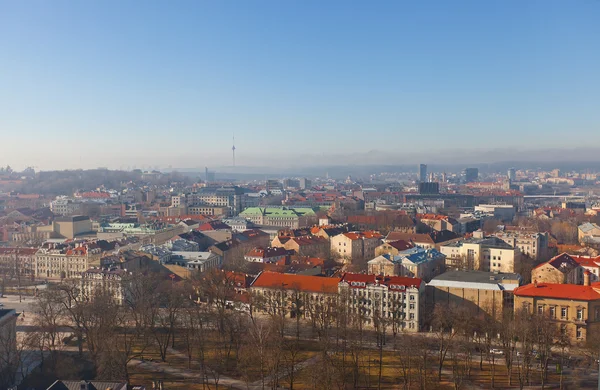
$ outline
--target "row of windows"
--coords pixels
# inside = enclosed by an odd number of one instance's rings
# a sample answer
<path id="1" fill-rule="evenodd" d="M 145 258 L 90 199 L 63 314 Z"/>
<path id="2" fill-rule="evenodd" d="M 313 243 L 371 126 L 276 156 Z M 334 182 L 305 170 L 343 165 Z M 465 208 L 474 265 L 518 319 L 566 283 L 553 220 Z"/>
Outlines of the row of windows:
<path id="1" fill-rule="evenodd" d="M 569 308 L 567 307 L 560 307 L 560 319 L 564 320 L 568 320 Z M 576 319 L 581 321 L 585 319 L 585 308 L 576 308 Z M 548 314 L 550 318 L 557 319 L 557 306 L 548 306 Z M 541 305 L 541 304 L 537 306 L 537 310 L 538 314 L 543 315 L 546 311 L 546 305 Z M 600 311 L 597 311 L 596 316 L 596 320 L 600 319 Z"/>

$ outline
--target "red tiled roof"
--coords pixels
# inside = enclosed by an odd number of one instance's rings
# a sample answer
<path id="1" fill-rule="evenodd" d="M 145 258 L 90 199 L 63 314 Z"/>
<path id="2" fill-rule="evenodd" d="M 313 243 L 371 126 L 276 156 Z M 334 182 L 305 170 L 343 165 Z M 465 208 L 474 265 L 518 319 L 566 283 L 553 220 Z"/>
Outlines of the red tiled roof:
<path id="1" fill-rule="evenodd" d="M 600 300 L 600 290 L 598 290 L 598 286 L 589 286 L 569 284 L 538 283 L 537 285 L 533 284 L 530 284 L 516 288 L 514 291 L 514 296 L 552 298 L 557 299 L 564 299 L 584 301 Z"/>
<path id="2" fill-rule="evenodd" d="M 600 256 L 593 257 L 583 256 L 575 256 L 571 255 L 571 256 L 575 262 L 576 261 L 579 265 L 586 267 L 599 267 L 600 265 Z"/>
<path id="3" fill-rule="evenodd" d="M 300 291 L 312 292 L 337 293 L 338 289 L 339 278 L 330 278 L 324 277 L 277 273 L 266 271 L 259 274 L 251 286 L 253 287 L 280 289 L 296 289 Z"/>
<path id="4" fill-rule="evenodd" d="M 220 221 L 210 221 L 199 226 L 196 230 L 200 231 L 221 230 L 229 230 L 232 228 Z"/>
<path id="5" fill-rule="evenodd" d="M 343 233 L 345 236 L 352 240 L 357 240 L 363 238 L 371 239 L 373 238 L 377 239 L 382 237 L 382 235 L 378 232 L 370 231 L 367 231 L 363 232 L 355 232 Z"/>
<path id="6" fill-rule="evenodd" d="M 418 288 L 421 287 L 422 279 L 418 278 L 414 278 L 395 276 L 381 276 L 379 275 L 367 274 L 345 273 L 342 278 L 342 280 L 351 284 L 351 287 L 360 288 L 366 288 L 366 285 L 371 284 L 382 284 L 388 286 L 399 286 L 410 287 L 414 286 Z M 351 282 L 360 282 L 365 283 L 365 286 L 352 286 Z"/>

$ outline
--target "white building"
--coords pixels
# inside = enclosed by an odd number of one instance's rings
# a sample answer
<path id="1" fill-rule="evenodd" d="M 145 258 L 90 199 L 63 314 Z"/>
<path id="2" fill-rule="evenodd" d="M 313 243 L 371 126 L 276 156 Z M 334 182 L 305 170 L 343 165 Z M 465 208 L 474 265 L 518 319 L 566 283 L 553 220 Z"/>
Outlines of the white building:
<path id="1" fill-rule="evenodd" d="M 197 270 L 200 272 L 204 272 L 210 269 L 216 269 L 220 268 L 222 264 L 222 257 L 212 252 L 174 252 L 170 262 L 187 268 L 191 270 Z"/>
<path id="2" fill-rule="evenodd" d="M 492 214 L 496 218 L 505 221 L 512 221 L 516 215 L 516 211 L 514 205 L 500 204 L 479 204 L 481 205 L 475 206 L 474 211 L 478 211 L 484 213 L 488 213 Z"/>
<path id="3" fill-rule="evenodd" d="M 378 319 L 382 319 L 397 331 L 419 332 L 422 322 L 421 311 L 424 300 L 425 284 L 420 278 L 394 277 L 346 273 L 339 284 L 339 293 L 348 297 L 347 302 L 350 306 L 350 312 L 357 318 L 364 318 L 366 323 L 377 326 Z"/>
<path id="4" fill-rule="evenodd" d="M 451 269 L 474 270 L 493 272 L 512 273 L 519 269 L 519 265 L 521 260 L 521 254 L 518 248 L 513 247 L 497 237 L 475 237 L 464 240 L 447 244 L 440 247 L 440 252 L 446 256 L 446 266 Z"/>

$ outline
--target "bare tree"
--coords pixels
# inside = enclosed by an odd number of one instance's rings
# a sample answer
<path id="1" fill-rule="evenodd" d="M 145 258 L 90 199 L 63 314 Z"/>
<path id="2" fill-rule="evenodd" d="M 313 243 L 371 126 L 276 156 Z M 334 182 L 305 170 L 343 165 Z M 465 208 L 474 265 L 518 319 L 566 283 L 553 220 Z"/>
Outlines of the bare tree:
<path id="1" fill-rule="evenodd" d="M 443 365 L 446 358 L 447 354 L 455 340 L 456 333 L 454 328 L 456 324 L 455 325 L 454 307 L 441 305 L 437 304 L 434 308 L 431 326 L 436 341 L 438 353 L 438 380 L 441 380 Z"/>

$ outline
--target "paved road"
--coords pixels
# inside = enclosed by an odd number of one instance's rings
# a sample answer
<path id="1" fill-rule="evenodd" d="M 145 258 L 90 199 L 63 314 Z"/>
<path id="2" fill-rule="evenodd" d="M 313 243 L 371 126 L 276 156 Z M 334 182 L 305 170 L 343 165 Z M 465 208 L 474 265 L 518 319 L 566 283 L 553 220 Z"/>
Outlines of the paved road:
<path id="1" fill-rule="evenodd" d="M 20 302 L 18 295 L 3 295 L 5 296 L 0 298 L 0 304 L 2 304 L 2 309 L 14 309 L 18 312 L 30 312 L 30 304 L 34 301 L 34 297 L 23 295 Z"/>

